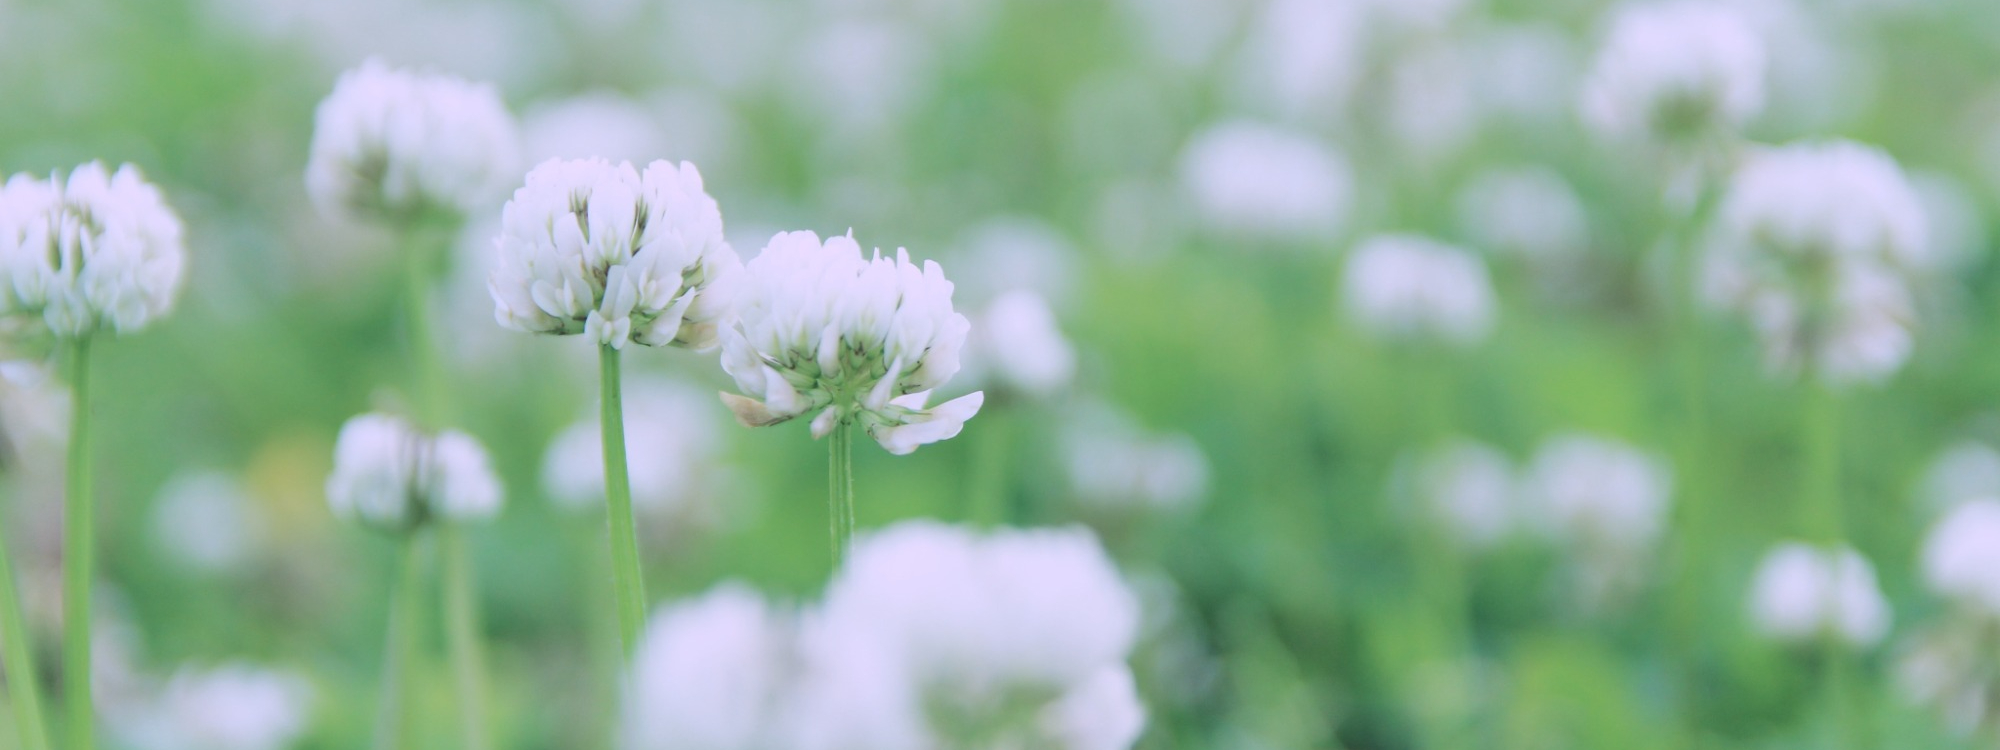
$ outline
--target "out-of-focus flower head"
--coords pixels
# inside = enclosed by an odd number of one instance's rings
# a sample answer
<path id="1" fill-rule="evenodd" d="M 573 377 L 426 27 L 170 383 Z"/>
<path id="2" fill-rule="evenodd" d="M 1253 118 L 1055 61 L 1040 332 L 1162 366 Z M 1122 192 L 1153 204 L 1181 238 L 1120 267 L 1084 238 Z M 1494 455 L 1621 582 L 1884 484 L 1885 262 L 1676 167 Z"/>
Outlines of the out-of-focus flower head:
<path id="1" fill-rule="evenodd" d="M 1908 277 L 1935 265 L 1923 206 L 1894 160 L 1878 150 L 1847 141 L 1789 145 L 1753 154 L 1735 176 L 1722 201 L 1705 264 L 1705 295 L 1715 306 L 1746 315 L 1762 336 L 1770 362 L 1780 371 L 1805 371 L 1839 382 L 1878 381 L 1899 368 L 1910 352 L 1915 314 L 1907 289 Z"/>
<path id="2" fill-rule="evenodd" d="M 741 423 L 753 427 L 775 424 L 811 414 L 813 436 L 824 437 L 842 424 L 859 423 L 888 451 L 902 456 L 920 446 L 954 437 L 983 404 L 984 393 L 974 393 L 926 409 L 929 393 L 957 373 L 970 322 L 952 308 L 953 286 L 933 260 L 917 267 L 900 248 L 894 258 L 864 256 L 851 236 L 820 237 L 805 231 L 780 233 L 745 268 L 742 296 L 735 321 L 723 331 L 722 365 L 745 395 L 721 394 Z"/>
<path id="3" fill-rule="evenodd" d="M 215 573 L 228 570 L 247 560 L 261 540 L 263 518 L 239 482 L 230 475 L 211 470 L 182 472 L 169 481 L 161 490 L 154 506 L 154 528 L 159 543 L 178 561 L 199 570 Z"/>
<path id="4" fill-rule="evenodd" d="M 1242 95 L 1250 107 L 1289 119 L 1332 114 L 1342 110 L 1364 67 L 1365 8 L 1359 3 L 1339 0 L 1272 0 L 1258 11 L 1234 62 L 1237 83 L 1230 92 Z"/>
<path id="5" fill-rule="evenodd" d="M 1533 521 L 1544 530 L 1560 539 L 1638 552 L 1652 545 L 1664 528 L 1670 489 L 1670 471 L 1656 457 L 1618 441 L 1581 434 L 1565 434 L 1547 439 L 1536 453 L 1528 469 L 1525 487 Z"/>
<path id="6" fill-rule="evenodd" d="M 722 318 L 729 313 L 740 260 L 724 238 L 721 214 L 693 164 L 654 161 L 642 173 L 629 163 L 612 164 L 601 159 L 547 161 L 532 170 L 503 210 L 501 233 L 495 242 L 499 258 L 488 284 L 500 325 L 514 330 L 557 335 L 583 334 L 596 343 L 622 349 L 627 343 L 705 349 L 715 345 Z"/>
<path id="7" fill-rule="evenodd" d="M 1936 457 L 1925 471 L 1919 490 L 1921 502 L 1926 509 L 1942 514 L 1965 501 L 1991 497 L 2000 492 L 2000 452 L 1985 441 L 1966 439 L 1953 444 Z"/>
<path id="8" fill-rule="evenodd" d="M 493 86 L 450 76 L 397 69 L 372 58 L 340 77 L 332 93 L 318 106 L 306 175 L 307 189 L 322 212 L 330 216 L 390 222 L 412 221 L 431 211 L 468 212 L 495 196 L 513 176 L 520 154 L 513 121 Z"/>
<path id="9" fill-rule="evenodd" d="M 2000 644 L 1990 623 L 1951 619 L 1913 635 L 1901 650 L 1895 665 L 1895 687 L 1906 700 L 1937 712 L 1948 727 L 1963 738 L 2000 728 L 2000 708 L 1994 705 L 1994 695 L 2000 695 L 2000 664 L 1994 656 Z"/>
<path id="10" fill-rule="evenodd" d="M 641 640 L 631 668 L 622 728 L 622 747 L 631 750 L 752 750 L 776 746 L 789 672 L 791 625 L 788 613 L 767 603 L 760 594 L 740 584 L 723 584 L 694 600 L 661 608 L 651 620 Z"/>
<path id="11" fill-rule="evenodd" d="M 1179 179 L 1199 216 L 1217 232 L 1277 241 L 1305 241 L 1325 239 L 1339 232 L 1346 222 L 1354 192 L 1353 179 L 1346 159 L 1334 148 L 1308 135 L 1270 125 L 1238 120 L 1213 125 L 1194 136 L 1180 156 Z"/>
<path id="12" fill-rule="evenodd" d="M 334 467 L 324 489 L 335 516 L 369 526 L 394 531 L 407 530 L 437 517 L 451 522 L 489 519 L 499 511 L 503 491 L 483 448 L 471 436 L 452 430 L 429 436 L 397 417 L 377 412 L 352 417 L 341 429 L 335 447 Z"/>
<path id="13" fill-rule="evenodd" d="M 1589 218 L 1583 201 L 1567 181 L 1552 169 L 1541 166 L 1495 168 L 1476 174 L 1461 188 L 1456 197 L 1456 212 L 1460 228 L 1482 248 L 1533 261 L 1573 258 L 1586 252 L 1589 241 Z"/>
<path id="14" fill-rule="evenodd" d="M 1961 502 L 1932 528 L 1923 546 L 1921 567 L 1925 584 L 1934 592 L 1952 600 L 1966 610 L 1985 618 L 2000 619 L 2000 500 L 1986 498 Z"/>
<path id="15" fill-rule="evenodd" d="M 1342 283 L 1344 306 L 1355 323 L 1371 336 L 1387 340 L 1432 340 L 1462 346 L 1480 343 L 1492 329 L 1495 299 L 1484 263 L 1473 253 L 1420 236 L 1394 234 L 1373 236 L 1358 245 L 1347 260 Z"/>
<path id="16" fill-rule="evenodd" d="M 45 331 L 61 338 L 82 338 L 100 330 L 134 333 L 171 309 L 181 284 L 186 253 L 180 220 L 136 167 L 126 164 L 111 174 L 102 163 L 92 162 L 43 180 L 24 174 L 13 175 L 0 189 L 0 315 L 37 332 Z"/>
<path id="17" fill-rule="evenodd" d="M 1766 554 L 1757 571 L 1750 591 L 1749 608 L 1754 623 L 1763 634 L 1778 641 L 1811 645 L 1830 634 L 1851 646 L 1866 647 L 1878 643 L 1888 632 L 1892 613 L 1879 587 L 1873 567 L 1851 547 L 1824 549 L 1798 541 L 1780 544 Z"/>
<path id="18" fill-rule="evenodd" d="M 668 133 L 651 110 L 640 103 L 619 94 L 607 91 L 595 91 L 571 97 L 539 103 L 524 111 L 521 121 L 523 152 L 528 160 L 537 164 L 550 159 L 580 159 L 598 157 L 614 160 L 644 160 L 651 155 L 667 153 Z"/>
<path id="19" fill-rule="evenodd" d="M 1072 421 L 1065 429 L 1063 446 L 1074 499 L 1088 507 L 1105 510 L 1136 509 L 1176 510 L 1189 507 L 1203 500 L 1209 488 L 1209 464 L 1206 456 L 1194 439 L 1181 433 L 1150 434 L 1133 423 L 1130 417 L 1107 405 L 1095 404 L 1074 410 Z"/>
<path id="20" fill-rule="evenodd" d="M 1480 550 L 1492 547 L 1514 532 L 1522 520 L 1515 471 L 1506 456 L 1491 446 L 1465 439 L 1458 439 L 1421 455 L 1413 466 L 1412 489 L 1427 518 L 1444 525 L 1455 539 L 1471 550 Z"/>
<path id="21" fill-rule="evenodd" d="M 1026 290 L 1017 290 L 1000 296 L 979 315 L 979 324 L 969 332 L 964 358 L 964 377 L 973 382 L 987 384 L 999 392 L 1036 400 L 1051 397 L 1069 386 L 1076 372 L 1076 351 L 1058 326 L 1055 314 L 1040 295 Z"/>
<path id="22" fill-rule="evenodd" d="M 714 399 L 676 381 L 635 379 L 627 383 L 624 397 L 626 441 L 633 503 L 643 512 L 669 515 L 678 520 L 707 520 L 706 493 L 717 480 L 717 448 L 721 440 Z M 542 470 L 542 482 L 548 495 L 567 510 L 599 509 L 604 501 L 603 460 L 600 426 L 594 417 L 580 421 L 561 432 L 549 446 Z"/>
<path id="23" fill-rule="evenodd" d="M 166 747 L 188 750 L 278 750 L 291 746 L 306 728 L 312 692 L 308 683 L 294 674 L 240 664 L 228 664 L 208 669 L 178 671 L 167 683 L 159 699 L 159 711 L 167 717 L 168 735 L 176 739 Z"/>
<path id="24" fill-rule="evenodd" d="M 1653 3 L 1628 3 L 1614 10 L 1606 37 L 1584 85 L 1581 107 L 1586 122 L 1607 137 L 1667 147 L 1696 144 L 1735 132 L 1764 106 L 1766 65 L 1763 42 L 1741 10 L 1713 0 L 1672 0 Z"/>

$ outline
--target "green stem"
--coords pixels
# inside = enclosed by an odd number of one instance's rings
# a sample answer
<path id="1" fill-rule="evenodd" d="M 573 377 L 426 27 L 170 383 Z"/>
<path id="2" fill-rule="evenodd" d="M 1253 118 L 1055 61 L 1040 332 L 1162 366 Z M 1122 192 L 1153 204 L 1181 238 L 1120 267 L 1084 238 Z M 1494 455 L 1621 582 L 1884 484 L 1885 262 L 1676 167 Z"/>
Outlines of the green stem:
<path id="1" fill-rule="evenodd" d="M 1677 496 L 1673 505 L 1673 534 L 1670 541 L 1678 570 L 1669 577 L 1669 631 L 1677 669 L 1683 747 L 1699 747 L 1702 729 L 1694 698 L 1700 694 L 1698 646 L 1702 613 L 1702 583 L 1707 580 L 1708 543 L 1704 454 L 1708 425 L 1704 380 L 1706 368 L 1699 305 L 1700 232 L 1712 208 L 1712 190 L 1704 190 L 1691 217 L 1682 222 L 1667 216 L 1668 233 L 1673 239 L 1673 286 L 1668 307 L 1669 334 L 1676 352 L 1676 377 L 1679 399 L 1676 471 Z"/>
<path id="2" fill-rule="evenodd" d="M 1805 518 L 1805 533 L 1828 545 L 1844 540 L 1845 534 L 1840 484 L 1839 429 L 1839 396 L 1819 378 L 1809 378 L 1806 382 L 1808 404 L 1803 422 L 1806 459 L 1805 474 L 1802 484 L 1806 494 L 1802 504 Z"/>
<path id="3" fill-rule="evenodd" d="M 419 669 L 422 595 L 422 547 L 420 534 L 414 532 L 399 539 L 401 557 L 391 601 L 375 747 L 379 750 L 412 750 L 419 745 L 413 713 Z"/>
<path id="4" fill-rule="evenodd" d="M 75 340 L 72 349 L 72 413 L 65 500 L 64 609 L 64 686 L 68 741 L 64 750 L 90 750 L 94 745 L 94 716 L 91 688 L 91 589 L 94 559 L 93 500 L 91 485 L 89 415 L 89 363 L 92 337 L 86 335 Z"/>
<path id="5" fill-rule="evenodd" d="M 0 534 L 0 669 L 4 669 L 14 708 L 15 720 L 24 750 L 48 750 L 49 746 L 43 721 L 41 689 L 12 568 L 10 556 L 5 545 L 4 534 Z"/>
<path id="6" fill-rule="evenodd" d="M 854 492 L 852 474 L 852 433 L 849 425 L 843 422 L 834 428 L 830 440 L 830 462 L 829 501 L 831 546 L 834 569 L 838 569 L 852 541 L 854 525 Z"/>
<path id="7" fill-rule="evenodd" d="M 430 305 L 433 259 L 436 249 L 429 239 L 431 235 L 420 223 L 403 228 L 406 269 L 405 303 L 408 320 L 412 361 L 414 366 L 413 407 L 420 425 L 430 431 L 443 427 L 447 395 L 444 368 L 437 343 L 436 326 Z"/>
<path id="8" fill-rule="evenodd" d="M 475 571 L 466 547 L 462 530 L 447 522 L 439 528 L 445 572 L 445 602 L 449 645 L 459 702 L 465 750 L 486 750 L 491 746 L 486 728 L 484 666 L 479 610 L 476 598 Z"/>
<path id="9" fill-rule="evenodd" d="M 625 653 L 628 658 L 635 651 L 642 627 L 646 602 L 630 490 L 623 422 L 619 350 L 609 345 L 600 346 L 601 383 L 601 423 L 615 601 Z"/>

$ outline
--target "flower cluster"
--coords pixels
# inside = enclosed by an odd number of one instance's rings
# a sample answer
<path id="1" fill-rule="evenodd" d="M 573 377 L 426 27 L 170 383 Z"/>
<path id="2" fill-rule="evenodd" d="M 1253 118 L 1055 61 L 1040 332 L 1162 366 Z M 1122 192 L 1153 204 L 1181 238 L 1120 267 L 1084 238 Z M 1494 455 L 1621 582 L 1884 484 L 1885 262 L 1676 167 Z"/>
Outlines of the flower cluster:
<path id="1" fill-rule="evenodd" d="M 587 160 L 550 160 L 534 168 L 503 210 L 501 232 L 495 243 L 500 259 L 488 282 L 498 322 L 511 330 L 562 335 L 583 334 L 596 343 L 622 349 L 627 343 L 705 349 L 715 345 L 721 321 L 731 309 L 731 287 L 742 265 L 724 238 L 721 214 L 693 164 L 654 161 L 641 172 L 630 164 Z"/>
<path id="2" fill-rule="evenodd" d="M 101 163 L 93 162 L 43 180 L 24 174 L 12 176 L 0 190 L 0 315 L 62 338 L 81 338 L 106 328 L 120 333 L 136 331 L 171 308 L 180 285 L 185 261 L 181 222 L 152 185 L 129 163 L 111 174 Z"/>
<path id="3" fill-rule="evenodd" d="M 1582 114 L 1591 126 L 1606 136 L 1663 145 L 1697 142 L 1719 133 L 1733 132 L 1762 109 L 1765 98 L 1766 61 L 1763 42 L 1741 10 L 1710 0 L 1676 0 L 1658 3 L 1631 3 L 1617 12 L 1583 89 Z"/>
<path id="4" fill-rule="evenodd" d="M 505 186 L 519 158 L 514 123 L 492 85 L 477 84 L 447 75 L 419 73 L 391 68 L 378 59 L 372 59 L 344 74 L 317 110 L 306 175 L 307 189 L 322 212 L 330 215 L 406 222 L 434 209 L 455 212 L 473 209 Z"/>
<path id="5" fill-rule="evenodd" d="M 1754 578 L 1748 604 L 1753 622 L 1765 635 L 1779 641 L 1811 645 L 1830 635 L 1849 645 L 1864 647 L 1878 643 L 1889 630 L 1891 611 L 1881 591 L 1872 565 L 1850 547 L 1826 549 L 1799 542 L 1782 543 L 1766 554 Z"/>
<path id="6" fill-rule="evenodd" d="M 1785 372 L 1802 371 L 1838 383 L 1880 381 L 1898 369 L 1911 352 L 1914 311 L 1907 280 L 1930 265 L 1926 215 L 1914 190 L 1893 159 L 1878 150 L 1849 142 L 1792 144 L 1755 154 L 1738 172 L 1725 195 L 1707 259 L 1706 294 L 1715 305 L 1747 316 L 1761 336 L 1772 368 Z"/>
<path id="7" fill-rule="evenodd" d="M 1126 660 L 1138 634 L 1139 601 L 1090 535 L 1080 530 L 1005 531 L 988 536 L 932 523 L 914 521 L 864 537 L 818 607 L 794 614 L 740 585 L 727 584 L 692 602 L 666 608 L 654 618 L 634 662 L 623 727 L 626 746 L 633 750 L 794 748 L 904 750 L 939 747 L 1032 747 L 1065 750 L 1124 750 L 1135 742 L 1146 720 Z"/>
<path id="8" fill-rule="evenodd" d="M 1370 335 L 1389 340 L 1434 340 L 1462 346 L 1483 341 L 1493 325 L 1495 299 L 1484 262 L 1470 252 L 1422 237 L 1411 235 L 1381 235 L 1362 242 L 1349 257 L 1343 279 L 1343 299 L 1350 317 Z"/>
<path id="9" fill-rule="evenodd" d="M 326 496 L 336 516 L 374 527 L 392 530 L 410 529 L 435 518 L 453 521 L 474 521 L 497 514 L 503 497 L 500 482 L 491 467 L 485 451 L 473 437 L 457 431 L 444 431 L 434 436 L 424 434 L 400 418 L 380 413 L 368 413 L 351 418 L 342 428 L 336 441 L 333 471 L 326 483 Z"/>
<path id="10" fill-rule="evenodd" d="M 1025 290 L 1014 290 L 998 296 L 979 316 L 979 324 L 970 331 L 964 356 L 964 366 L 972 381 L 988 383 L 998 392 L 1033 399 L 1052 397 L 1069 385 L 1076 371 L 1076 352 L 1058 326 L 1055 314 L 1039 293 Z"/>
<path id="11" fill-rule="evenodd" d="M 864 256 L 851 235 L 821 239 L 811 231 L 776 234 L 761 254 L 746 264 L 734 323 L 723 331 L 722 365 L 746 395 L 722 394 L 741 423 L 754 427 L 779 423 L 810 414 L 813 436 L 823 437 L 844 424 L 858 423 L 891 454 L 908 454 L 918 446 L 954 437 L 983 404 L 984 393 L 974 393 L 926 409 L 929 394 L 956 373 L 970 323 L 952 307 L 953 286 L 933 260 L 917 267 L 901 249 L 894 258 Z"/>

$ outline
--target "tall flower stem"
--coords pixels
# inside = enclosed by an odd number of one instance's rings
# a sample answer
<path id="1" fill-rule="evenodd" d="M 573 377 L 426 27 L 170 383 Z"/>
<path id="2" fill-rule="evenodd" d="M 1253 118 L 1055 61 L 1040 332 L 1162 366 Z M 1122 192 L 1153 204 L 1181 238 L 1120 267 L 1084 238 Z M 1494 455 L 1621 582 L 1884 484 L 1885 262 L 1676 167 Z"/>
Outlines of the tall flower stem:
<path id="1" fill-rule="evenodd" d="M 1802 486 L 1806 493 L 1803 501 L 1804 528 L 1810 537 L 1826 545 L 1841 544 L 1845 537 L 1845 523 L 1841 497 L 1838 394 L 1820 377 L 1808 377 L 1803 384 L 1808 402 L 1802 422 L 1805 462 Z M 1822 643 L 1824 701 L 1833 748 L 1858 746 L 1863 728 L 1857 724 L 1859 718 L 1849 705 L 1852 677 L 1847 648 L 1840 639 L 1829 634 Z"/>
<path id="2" fill-rule="evenodd" d="M 483 654 L 473 570 L 462 534 L 449 519 L 441 519 L 440 552 L 445 570 L 445 600 L 448 646 L 459 704 L 463 745 L 468 750 L 486 750 L 488 746 L 483 673 Z M 439 229 L 420 220 L 404 226 L 406 273 L 406 303 L 414 377 L 414 410 L 423 429 L 434 432 L 445 427 L 449 410 L 445 370 L 437 340 L 436 327 L 430 300 L 439 248 Z"/>
<path id="3" fill-rule="evenodd" d="M 49 746 L 43 720 L 41 691 L 18 592 L 4 535 L 0 533 L 0 670 L 4 670 L 23 750 L 48 750 Z"/>
<path id="4" fill-rule="evenodd" d="M 646 603 L 633 514 L 622 411 L 620 351 L 609 344 L 600 347 L 601 384 L 601 425 L 615 601 L 625 653 L 629 657 L 635 650 L 642 626 Z"/>
<path id="5" fill-rule="evenodd" d="M 89 413 L 90 407 L 89 372 L 91 337 L 87 335 L 75 339 L 71 347 L 72 413 L 65 499 L 64 590 L 64 686 L 67 727 L 65 750 L 90 750 L 94 745 L 94 715 L 91 686 L 92 662 L 91 594 L 94 558 L 93 499 L 91 485 Z"/>
<path id="6" fill-rule="evenodd" d="M 1708 418 L 1704 379 L 1706 367 L 1699 306 L 1702 229 L 1713 209 L 1717 191 L 1710 186 L 1698 195 L 1690 215 L 1680 216 L 1668 211 L 1662 222 L 1674 253 L 1666 320 L 1674 353 L 1677 396 L 1676 493 L 1672 511 L 1674 532 L 1670 542 L 1676 570 L 1669 578 L 1669 645 L 1676 658 L 1683 747 L 1699 747 L 1702 724 L 1694 703 L 1701 690 L 1697 666 L 1701 660 L 1698 651 L 1703 603 L 1702 581 L 1706 581 L 1709 537 L 1704 447 L 1708 439 Z"/>
<path id="7" fill-rule="evenodd" d="M 412 719 L 419 665 L 422 615 L 422 539 L 419 532 L 413 532 L 398 539 L 401 558 L 394 585 L 388 629 L 375 746 L 376 750 L 415 750 L 419 745 L 416 724 Z"/>
<path id="8" fill-rule="evenodd" d="M 854 492 L 852 474 L 852 431 L 849 425 L 843 422 L 834 428 L 830 437 L 829 508 L 831 546 L 833 564 L 836 570 L 844 559 L 852 540 L 854 525 Z"/>

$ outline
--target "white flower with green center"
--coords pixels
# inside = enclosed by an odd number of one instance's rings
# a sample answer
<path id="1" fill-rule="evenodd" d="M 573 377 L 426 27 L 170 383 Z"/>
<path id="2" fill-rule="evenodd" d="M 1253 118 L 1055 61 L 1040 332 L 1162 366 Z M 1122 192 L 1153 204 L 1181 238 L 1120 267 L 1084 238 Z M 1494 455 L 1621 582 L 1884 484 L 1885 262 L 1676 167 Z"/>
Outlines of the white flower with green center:
<path id="1" fill-rule="evenodd" d="M 788 232 L 775 236 L 761 254 L 746 264 L 736 321 L 724 330 L 722 364 L 745 395 L 723 394 L 723 398 L 745 426 L 766 426 L 810 415 L 813 436 L 822 438 L 845 424 L 859 424 L 891 454 L 908 454 L 920 446 L 954 437 L 985 401 L 981 391 L 926 409 L 928 395 L 959 370 L 961 351 L 971 324 L 952 308 L 953 286 L 933 260 L 917 267 L 900 248 L 894 258 L 864 256 L 851 235 L 821 239 L 813 232 Z"/>
<path id="2" fill-rule="evenodd" d="M 318 106 L 306 175 L 307 189 L 323 214 L 378 220 L 407 220 L 433 210 L 457 212 L 476 208 L 481 201 L 496 196 L 515 172 L 520 153 L 514 124 L 494 86 L 445 75 L 421 73 L 389 67 L 377 58 L 340 76 L 332 93 Z"/>
<path id="3" fill-rule="evenodd" d="M 1732 133 L 1762 109 L 1765 102 L 1766 61 L 1763 41 L 1743 13 L 1730 5 L 1702 0 L 1682 0 L 1658 3 L 1632 3 L 1618 9 L 1583 89 L 1582 111 L 1585 121 L 1605 136 L 1662 145 L 1700 142 L 1720 133 Z"/>
<path id="4" fill-rule="evenodd" d="M 693 164 L 654 161 L 641 172 L 630 164 L 588 159 L 547 161 L 533 169 L 503 210 L 501 233 L 495 242 L 500 259 L 488 282 L 499 324 L 513 330 L 558 335 L 584 334 L 598 344 L 622 349 L 628 341 L 646 345 L 705 349 L 716 345 L 719 324 L 731 306 L 730 288 L 742 265 L 724 237 L 721 214 Z"/>
<path id="5" fill-rule="evenodd" d="M 483 448 L 472 436 L 448 430 L 435 436 L 426 435 L 407 422 L 391 415 L 370 412 L 350 419 L 340 431 L 335 447 L 334 468 L 324 488 L 334 515 L 366 525 L 391 530 L 407 530 L 437 517 L 453 521 L 485 520 L 499 512 L 503 491 Z"/>
<path id="6" fill-rule="evenodd" d="M 13 176 L 0 190 L 0 314 L 30 318 L 29 326 L 43 326 L 59 338 L 80 339 L 104 328 L 125 334 L 140 329 L 171 308 L 182 280 L 185 257 L 180 219 L 165 204 L 158 189 L 146 181 L 135 166 L 125 165 L 112 174 L 99 162 L 78 166 L 66 177 L 57 173 L 45 181 L 23 174 Z"/>

